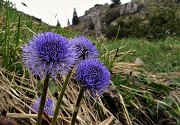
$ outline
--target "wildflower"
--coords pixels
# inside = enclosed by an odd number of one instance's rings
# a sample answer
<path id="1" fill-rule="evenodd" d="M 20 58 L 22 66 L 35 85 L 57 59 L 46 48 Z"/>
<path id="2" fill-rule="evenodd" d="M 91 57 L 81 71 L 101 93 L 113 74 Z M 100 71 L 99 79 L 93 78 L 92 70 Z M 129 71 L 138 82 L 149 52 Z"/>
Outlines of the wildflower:
<path id="1" fill-rule="evenodd" d="M 49 115 L 49 116 L 53 116 L 54 112 L 54 103 L 52 99 L 48 98 L 48 99 L 45 103 L 44 109 L 45 113 Z M 33 102 L 32 102 L 31 106 L 34 111 L 38 112 L 39 110 L 39 109 L 41 98 L 40 97 L 38 98 Z"/>
<path id="2" fill-rule="evenodd" d="M 51 32 L 46 32 L 44 33 L 40 33 L 34 36 L 33 39 L 28 41 L 28 44 L 25 45 L 23 49 L 23 61 L 26 67 L 30 69 L 31 73 L 35 75 L 39 75 L 42 77 L 48 75 L 46 74 L 50 74 L 53 77 L 57 77 L 59 73 L 62 75 L 66 74 L 71 68 L 74 64 L 76 57 L 75 51 L 68 42 L 66 38 L 58 34 Z"/>
<path id="3" fill-rule="evenodd" d="M 76 50 L 77 56 L 78 54 L 78 58 L 80 61 L 83 60 L 93 58 L 98 58 L 98 51 L 95 45 L 89 40 L 83 36 L 77 36 L 79 37 L 75 37 L 75 38 L 70 40 L 71 44 Z"/>
<path id="4" fill-rule="evenodd" d="M 81 61 L 79 65 L 77 67 L 76 71 L 76 75 L 75 77 L 78 82 L 83 86 L 85 90 L 89 90 L 92 95 L 97 95 L 95 94 L 101 95 L 110 83 L 110 73 L 106 67 L 97 59 L 86 59 L 88 60 Z"/>

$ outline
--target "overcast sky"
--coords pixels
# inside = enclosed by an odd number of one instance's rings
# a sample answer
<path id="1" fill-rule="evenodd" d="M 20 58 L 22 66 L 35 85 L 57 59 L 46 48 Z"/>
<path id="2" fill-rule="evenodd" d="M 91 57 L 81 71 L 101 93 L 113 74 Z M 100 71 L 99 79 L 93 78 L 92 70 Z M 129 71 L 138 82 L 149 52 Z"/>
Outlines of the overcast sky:
<path id="1" fill-rule="evenodd" d="M 87 10 L 91 7 L 92 7 L 96 4 L 100 4 L 111 3 L 111 0 L 9 0 L 16 4 L 16 8 L 26 13 L 27 14 L 32 15 L 36 17 L 41 18 L 43 22 L 45 22 L 51 25 L 56 25 L 57 23 L 57 21 L 58 19 L 62 27 L 66 26 L 67 24 L 67 20 L 69 17 L 70 23 L 72 22 L 73 10 L 75 8 L 76 8 L 78 16 L 80 16 L 84 15 L 85 10 Z M 132 0 L 121 0 L 122 3 L 130 2 Z M 25 3 L 28 6 L 26 7 L 21 4 L 21 2 Z"/>

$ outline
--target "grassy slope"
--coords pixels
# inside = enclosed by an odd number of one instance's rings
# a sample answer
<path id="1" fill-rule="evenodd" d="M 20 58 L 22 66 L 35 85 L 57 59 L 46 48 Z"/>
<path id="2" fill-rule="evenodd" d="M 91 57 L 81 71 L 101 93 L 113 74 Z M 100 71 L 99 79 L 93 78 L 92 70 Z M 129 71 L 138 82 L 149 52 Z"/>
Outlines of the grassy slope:
<path id="1" fill-rule="evenodd" d="M 119 40 L 115 42 L 111 41 L 105 44 L 109 50 L 112 50 L 122 46 L 124 47 L 120 50 L 123 51 L 125 51 L 132 50 L 131 54 L 129 54 L 125 56 L 121 59 L 118 61 L 127 61 L 133 63 L 137 57 L 141 58 L 144 62 L 146 70 L 156 72 L 171 72 L 173 71 L 180 72 L 180 54 L 179 56 L 180 50 L 180 43 L 178 39 L 168 38 L 170 39 L 155 41 L 148 41 L 144 39 L 140 39 L 128 38 L 130 39 L 125 39 Z"/>
<path id="2" fill-rule="evenodd" d="M 27 15 L 21 12 L 18 12 L 10 7 L 6 7 L 4 4 L 0 9 L 0 16 L 1 20 L 0 25 L 1 29 L 0 30 L 0 46 L 1 44 L 0 48 L 3 50 L 1 52 L 3 61 L 1 63 L 5 68 L 9 68 L 17 61 L 16 54 L 13 54 L 17 52 L 15 51 L 21 49 L 22 44 L 27 43 L 27 41 L 31 39 L 35 33 L 36 34 L 42 32 L 49 32 L 49 31 L 58 33 L 64 36 L 69 37 L 73 37 L 78 34 L 77 33 L 69 30 L 64 30 L 64 29 L 60 27 L 50 26 L 45 23 L 41 22 L 40 22 L 32 16 Z"/>
<path id="3" fill-rule="evenodd" d="M 101 58 L 106 64 L 112 72 L 112 80 L 114 84 L 119 92 L 123 97 L 128 109 L 130 113 L 131 118 L 135 117 L 136 124 L 167 124 L 169 122 L 161 122 L 166 119 L 170 119 L 173 118 L 179 125 L 179 116 L 180 112 L 179 108 L 180 100 L 179 102 L 180 95 L 179 91 L 180 75 L 180 44 L 179 39 L 175 38 L 169 38 L 165 40 L 153 41 L 148 41 L 144 39 L 126 38 L 127 39 L 116 40 L 114 41 L 98 42 L 97 45 L 99 49 L 102 54 L 107 53 L 105 58 L 101 56 Z M 134 64 L 134 62 L 137 57 L 141 58 L 145 64 L 141 65 Z M 135 110 L 139 109 L 138 112 L 134 111 L 132 107 L 136 107 Z M 112 61 L 113 61 L 114 57 L 116 57 L 112 67 Z M 160 118 L 158 112 L 162 113 Z M 116 55 L 117 49 L 119 48 L 118 52 Z M 165 107 L 170 106 L 171 108 Z M 143 120 L 140 118 L 144 118 Z M 175 123 L 171 122 L 170 123 Z"/>
<path id="4" fill-rule="evenodd" d="M 118 113 L 113 115 L 118 119 L 125 124 L 133 122 L 135 124 L 156 124 L 168 120 L 171 122 L 178 122 L 178 114 L 180 113 L 179 104 L 180 103 L 178 94 L 180 78 L 179 80 L 180 64 L 180 45 L 179 40 L 170 38 L 164 41 L 148 41 L 144 39 L 138 39 L 130 38 L 113 41 L 99 41 L 93 38 L 91 38 L 93 42 L 95 42 L 100 52 L 100 57 L 102 59 L 112 72 L 112 80 L 115 87 L 119 90 L 117 95 L 121 97 L 119 101 L 121 104 L 117 107 Z M 33 20 L 31 16 L 26 15 L 13 9 L 4 7 L 0 12 L 0 18 L 6 19 L 0 23 L 1 28 L 0 31 L 1 38 L 0 39 L 0 61 L 1 71 L 0 80 L 1 85 L 0 92 L 3 96 L 1 96 L 1 110 L 11 107 L 9 111 L 12 112 L 20 112 L 22 113 L 27 112 L 24 106 L 28 107 L 28 102 L 42 92 L 38 84 L 40 82 L 28 76 L 28 73 L 24 71 L 21 61 L 21 46 L 29 40 L 35 34 L 39 32 L 53 31 L 68 37 L 74 37 L 77 33 L 57 27 L 53 27 L 43 23 L 39 23 Z M 112 107 L 107 108 L 98 101 L 92 105 L 88 100 L 84 99 L 82 103 L 82 110 L 86 112 L 81 112 L 81 124 L 89 121 L 89 124 L 97 123 L 111 114 L 112 113 L 108 113 L 107 109 L 113 113 Z M 65 98 L 66 104 L 65 109 L 70 117 L 69 110 L 72 106 L 71 102 L 74 102 L 78 92 L 73 85 L 68 87 L 74 90 L 69 92 Z M 134 60 L 139 57 L 144 61 L 144 65 L 139 66 L 133 64 Z M 50 88 L 51 94 L 56 90 L 54 84 L 50 84 Z M 117 48 L 120 48 L 114 61 L 112 63 Z M 120 107 L 124 107 L 129 111 L 126 112 Z M 67 115 L 61 114 L 65 119 Z M 129 121 L 127 116 L 130 116 L 131 121 Z M 13 98 L 7 102 L 7 98 Z M 129 74 L 132 70 L 133 74 Z M 125 103 L 121 103 L 123 99 Z M 20 124 L 23 124 L 23 119 Z M 163 112 L 160 115 L 159 112 Z M 145 123 L 142 123 L 144 119 Z M 107 104 L 109 103 L 103 102 Z"/>

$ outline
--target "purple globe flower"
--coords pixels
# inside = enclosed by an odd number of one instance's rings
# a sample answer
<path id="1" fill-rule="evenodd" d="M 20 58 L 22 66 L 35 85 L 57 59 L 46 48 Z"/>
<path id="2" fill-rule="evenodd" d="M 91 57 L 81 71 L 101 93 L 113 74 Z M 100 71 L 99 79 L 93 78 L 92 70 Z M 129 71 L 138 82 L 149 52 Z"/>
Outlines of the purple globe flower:
<path id="1" fill-rule="evenodd" d="M 42 77 L 48 75 L 46 74 L 50 74 L 52 77 L 56 77 L 59 75 L 57 74 L 63 75 L 67 73 L 75 63 L 76 57 L 75 49 L 69 44 L 66 38 L 58 34 L 51 32 L 46 32 L 44 33 L 40 33 L 34 36 L 32 40 L 29 40 L 28 44 L 25 45 L 23 49 L 23 61 L 26 67 L 30 69 L 31 73 L 35 75 L 39 75 Z"/>
<path id="2" fill-rule="evenodd" d="M 52 99 L 48 98 L 48 99 L 45 103 L 44 109 L 45 113 L 49 115 L 49 116 L 53 116 L 54 112 L 54 103 Z M 40 97 L 38 98 L 33 102 L 32 102 L 31 106 L 34 111 L 33 112 L 35 111 L 35 113 L 38 113 L 41 99 Z"/>
<path id="3" fill-rule="evenodd" d="M 100 95 L 102 95 L 104 91 L 105 91 L 107 87 L 110 83 L 110 73 L 106 67 L 97 59 L 89 59 L 81 61 L 79 65 L 77 66 L 76 73 L 75 77 L 78 82 L 86 89 L 84 90 L 89 90 L 90 92 L 93 96 L 97 94 Z"/>
<path id="4" fill-rule="evenodd" d="M 75 38 L 70 40 L 71 45 L 76 49 L 76 52 L 78 56 L 79 61 L 92 58 L 98 58 L 98 51 L 95 45 L 89 40 L 83 36 L 77 36 L 79 37 L 75 37 Z"/>

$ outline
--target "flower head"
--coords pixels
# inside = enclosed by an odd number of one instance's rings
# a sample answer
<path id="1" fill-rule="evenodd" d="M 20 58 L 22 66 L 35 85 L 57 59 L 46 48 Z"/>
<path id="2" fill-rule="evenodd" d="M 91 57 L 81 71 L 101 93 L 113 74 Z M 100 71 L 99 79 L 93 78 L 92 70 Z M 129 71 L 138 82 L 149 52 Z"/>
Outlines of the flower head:
<path id="1" fill-rule="evenodd" d="M 79 37 L 75 37 L 75 38 L 70 40 L 71 44 L 76 50 L 77 56 L 78 54 L 78 58 L 80 61 L 83 60 L 93 58 L 98 58 L 98 51 L 95 45 L 89 40 L 83 36 L 77 36 Z"/>
<path id="2" fill-rule="evenodd" d="M 26 67 L 30 69 L 31 73 L 35 75 L 40 75 L 41 77 L 47 75 L 47 74 L 51 74 L 52 77 L 57 77 L 59 73 L 62 75 L 63 75 L 69 71 L 74 64 L 76 59 L 75 49 L 71 47 L 66 38 L 58 34 L 51 32 L 46 32 L 44 33 L 40 33 L 34 36 L 32 40 L 29 40 L 28 44 L 25 45 L 23 49 L 23 61 Z"/>
<path id="3" fill-rule="evenodd" d="M 49 116 L 53 116 L 54 112 L 54 103 L 52 99 L 48 98 L 48 99 L 45 103 L 44 109 L 45 113 L 49 115 Z M 40 97 L 38 98 L 33 102 L 32 102 L 31 106 L 34 111 L 36 111 L 36 114 L 39 110 L 39 109 L 41 98 Z"/>
<path id="4" fill-rule="evenodd" d="M 90 91 L 92 95 L 97 95 L 95 94 L 101 95 L 105 91 L 107 87 L 110 83 L 110 73 L 106 67 L 97 59 L 86 59 L 88 60 L 81 61 L 79 65 L 77 67 L 76 71 L 76 75 L 75 77 L 78 82 L 86 89 L 84 90 L 88 90 Z"/>

